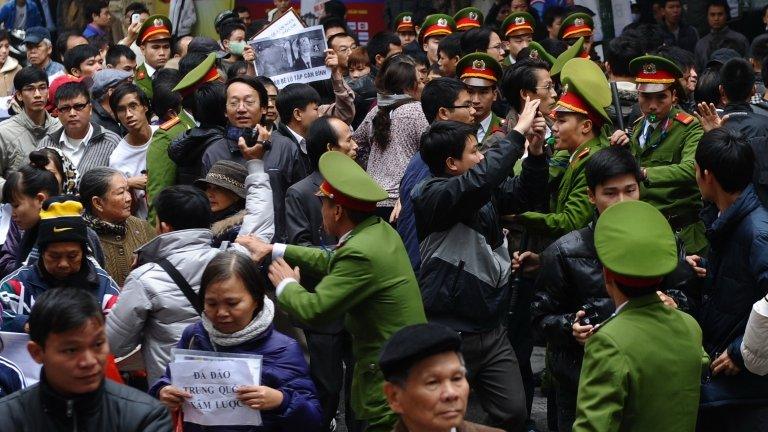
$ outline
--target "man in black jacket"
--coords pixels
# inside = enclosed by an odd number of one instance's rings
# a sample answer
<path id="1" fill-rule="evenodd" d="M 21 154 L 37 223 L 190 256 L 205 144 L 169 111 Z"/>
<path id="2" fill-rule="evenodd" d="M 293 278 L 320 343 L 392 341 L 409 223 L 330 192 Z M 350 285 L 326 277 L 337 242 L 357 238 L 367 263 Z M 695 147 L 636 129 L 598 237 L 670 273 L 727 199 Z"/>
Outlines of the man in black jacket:
<path id="1" fill-rule="evenodd" d="M 518 268 L 522 261 L 526 261 L 526 269 L 541 268 L 536 283 L 532 311 L 534 327 L 541 331 L 547 343 L 550 371 L 554 380 L 557 407 L 558 427 L 560 431 L 570 431 L 574 421 L 580 368 L 584 353 L 583 346 L 597 325 L 610 317 L 615 308 L 606 290 L 603 277 L 603 268 L 598 259 L 594 243 L 594 221 L 586 227 L 572 232 L 558 239 L 544 251 L 540 257 L 530 252 L 516 253 L 512 268 Z M 617 202 L 640 199 L 640 167 L 630 152 L 621 147 L 610 147 L 599 151 L 592 156 L 585 167 L 589 201 L 596 207 L 598 214 Z M 673 285 L 681 279 L 677 271 L 665 281 L 665 286 Z M 691 275 L 681 254 L 679 268 L 683 275 Z M 662 300 L 669 305 L 677 305 L 672 298 L 660 293 Z M 685 296 L 676 291 L 674 297 L 683 303 Z"/>
<path id="2" fill-rule="evenodd" d="M 109 350 L 101 308 L 91 294 L 79 288 L 58 288 L 47 291 L 38 298 L 28 320 L 31 343 L 27 347 L 33 359 L 43 365 L 40 383 L 0 399 L 0 431 L 80 431 L 84 432 L 119 431 L 134 431 L 165 432 L 171 430 L 171 421 L 167 409 L 155 399 L 140 391 L 105 379 L 105 366 Z"/>
<path id="3" fill-rule="evenodd" d="M 510 258 L 499 214 L 516 214 L 535 207 L 543 197 L 540 191 L 547 187 L 548 168 L 543 149 L 544 119 L 538 112 L 539 100 L 527 102 L 514 129 L 484 155 L 479 151 L 476 135 L 477 126 L 451 121 L 437 121 L 422 135 L 420 152 L 433 177 L 418 184 L 411 193 L 420 245 L 422 262 L 419 279 L 427 320 L 445 325 L 461 333 L 469 382 L 478 395 L 482 405 L 494 424 L 509 430 L 518 430 L 527 418 L 525 399 L 517 359 L 508 339 L 504 324 L 510 301 Z M 517 159 L 521 157 L 526 137 L 522 134 L 529 133 L 528 157 L 523 161 L 521 175 L 513 178 L 509 176 Z"/>

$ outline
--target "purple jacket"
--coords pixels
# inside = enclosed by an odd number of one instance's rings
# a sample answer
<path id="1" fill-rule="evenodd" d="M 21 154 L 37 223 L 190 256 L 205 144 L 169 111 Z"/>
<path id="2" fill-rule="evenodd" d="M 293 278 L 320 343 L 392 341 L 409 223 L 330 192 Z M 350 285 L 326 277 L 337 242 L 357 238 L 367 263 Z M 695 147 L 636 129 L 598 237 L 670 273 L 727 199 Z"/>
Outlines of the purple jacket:
<path id="1" fill-rule="evenodd" d="M 276 331 L 272 325 L 262 334 L 240 345 L 230 347 L 214 346 L 200 321 L 185 328 L 177 347 L 179 348 L 209 351 L 263 355 L 261 384 L 282 391 L 284 397 L 282 405 L 274 410 L 262 411 L 263 427 L 235 426 L 205 427 L 205 431 L 246 431 L 253 432 L 292 431 L 313 432 L 322 430 L 322 415 L 314 384 L 310 378 L 308 366 L 297 342 L 291 338 Z M 166 373 L 148 390 L 152 396 L 158 397 L 160 389 L 170 384 L 170 371 L 166 366 Z M 185 432 L 202 431 L 204 427 L 189 423 L 184 423 Z"/>

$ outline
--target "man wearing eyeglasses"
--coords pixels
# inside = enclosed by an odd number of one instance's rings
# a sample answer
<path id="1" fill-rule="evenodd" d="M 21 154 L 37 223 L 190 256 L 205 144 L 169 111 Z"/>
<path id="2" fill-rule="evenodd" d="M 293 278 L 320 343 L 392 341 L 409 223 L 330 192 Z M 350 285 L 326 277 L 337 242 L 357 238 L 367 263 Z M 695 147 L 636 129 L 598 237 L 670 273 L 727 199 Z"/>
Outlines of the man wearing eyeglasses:
<path id="1" fill-rule="evenodd" d="M 57 119 L 49 115 L 45 109 L 48 99 L 48 84 L 46 72 L 33 66 L 22 68 L 14 77 L 13 85 L 17 90 L 14 95 L 14 99 L 22 108 L 21 112 L 0 123 L 0 173 L 4 178 L 8 171 L 18 168 L 23 162 L 26 155 L 35 149 L 38 142 L 44 138 L 46 134 L 53 133 L 60 129 L 61 125 Z M 5 180 L 0 177 L 0 188 Z"/>
<path id="2" fill-rule="evenodd" d="M 54 105 L 63 128 L 53 133 L 49 133 L 39 144 L 37 148 L 52 147 L 61 150 L 64 154 L 76 167 L 81 176 L 92 168 L 109 165 L 109 157 L 121 139 L 118 135 L 95 124 L 91 123 L 92 108 L 88 88 L 81 82 L 67 82 L 56 90 Z"/>

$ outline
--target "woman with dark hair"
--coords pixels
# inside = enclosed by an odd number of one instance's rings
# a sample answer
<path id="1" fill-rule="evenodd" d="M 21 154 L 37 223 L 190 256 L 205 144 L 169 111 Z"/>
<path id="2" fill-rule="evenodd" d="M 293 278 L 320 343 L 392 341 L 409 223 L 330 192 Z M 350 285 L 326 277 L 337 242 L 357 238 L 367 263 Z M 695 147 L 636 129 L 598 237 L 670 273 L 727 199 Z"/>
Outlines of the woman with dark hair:
<path id="1" fill-rule="evenodd" d="M 707 69 L 699 76 L 696 87 L 694 91 L 694 98 L 695 104 L 703 103 L 712 104 L 716 107 L 718 114 L 721 113 L 724 106 L 723 98 L 720 91 L 721 79 L 720 72 L 712 69 Z"/>
<path id="2" fill-rule="evenodd" d="M 148 124 L 151 114 L 149 98 L 138 86 L 132 83 L 123 83 L 116 87 L 109 99 L 110 107 L 118 120 L 128 132 L 117 145 L 109 158 L 109 166 L 116 169 L 127 177 L 130 192 L 133 196 L 133 205 L 132 214 L 142 219 L 147 219 L 148 205 L 146 196 L 147 172 L 146 155 L 154 132 L 159 127 Z"/>
<path id="3" fill-rule="evenodd" d="M 110 276 L 114 279 L 118 286 L 122 287 L 126 278 L 132 269 L 133 252 L 156 236 L 155 231 L 148 222 L 131 215 L 131 206 L 132 198 L 126 177 L 121 171 L 107 167 L 97 167 L 87 172 L 81 179 L 80 200 L 84 208 L 83 218 L 89 227 L 97 233 L 103 249 L 106 262 L 105 269 Z"/>
<path id="4" fill-rule="evenodd" d="M 176 347 L 195 350 L 258 355 L 262 355 L 262 367 L 261 386 L 250 383 L 236 383 L 237 398 L 250 408 L 260 410 L 263 425 L 246 429 L 253 432 L 284 431 L 297 431 L 312 432 L 321 430 L 321 414 L 314 384 L 310 378 L 307 364 L 297 342 L 274 329 L 275 305 L 265 294 L 266 287 L 257 267 L 248 256 L 235 252 L 222 252 L 209 262 L 201 278 L 199 294 L 199 302 L 202 310 L 201 321 L 186 327 Z M 151 388 L 149 393 L 156 397 L 173 411 L 178 411 L 190 393 L 171 385 L 170 369 L 166 367 L 166 372 Z M 221 430 L 232 430 L 232 426 L 206 427 L 185 422 L 184 431 Z"/>
<path id="5" fill-rule="evenodd" d="M 46 155 L 49 161 L 45 168 L 49 171 L 54 174 L 58 183 L 59 183 L 62 195 L 78 195 L 78 179 L 79 175 L 76 168 L 72 162 L 65 156 L 61 150 L 51 147 L 44 147 L 36 151 Z"/>
<path id="6" fill-rule="evenodd" d="M 487 27 L 472 28 L 461 35 L 460 42 L 462 56 L 476 52 L 485 52 L 500 63 L 504 60 L 505 51 L 503 42 L 496 32 Z"/>
<path id="7" fill-rule="evenodd" d="M 44 203 L 47 199 L 61 194 L 61 187 L 55 176 L 47 167 L 51 162 L 45 152 L 35 151 L 29 154 L 30 163 L 21 167 L 16 171 L 11 172 L 3 186 L 2 195 L 3 203 L 10 204 L 12 209 L 11 213 L 12 221 L 5 241 L 0 251 L 0 275 L 4 276 L 9 274 L 23 265 L 36 262 L 39 254 L 36 246 L 38 225 L 40 221 L 40 212 Z M 95 232 L 88 230 L 88 246 L 89 252 L 101 265 L 104 261 L 102 249 L 98 238 Z"/>
<path id="8" fill-rule="evenodd" d="M 388 221 L 399 198 L 398 188 L 406 167 L 412 156 L 418 151 L 421 134 L 429 126 L 419 102 L 420 96 L 420 84 L 414 62 L 408 55 L 399 54 L 386 58 L 376 78 L 377 96 L 377 104 L 367 115 L 353 135 L 353 139 L 360 147 L 358 155 L 361 165 L 367 166 L 367 172 L 389 193 L 389 198 L 378 203 L 377 214 Z"/>
<path id="9" fill-rule="evenodd" d="M 4 29 L 0 29 L 0 96 L 12 96 L 14 88 L 13 85 L 13 80 L 17 72 L 22 68 L 17 59 L 10 55 L 10 43 L 8 31 Z"/>

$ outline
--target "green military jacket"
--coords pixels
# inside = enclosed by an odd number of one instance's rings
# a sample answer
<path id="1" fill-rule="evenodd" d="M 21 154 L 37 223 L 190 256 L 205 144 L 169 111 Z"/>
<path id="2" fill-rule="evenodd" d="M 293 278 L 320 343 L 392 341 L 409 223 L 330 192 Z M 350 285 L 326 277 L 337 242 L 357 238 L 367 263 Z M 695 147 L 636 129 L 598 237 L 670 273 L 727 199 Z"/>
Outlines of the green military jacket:
<path id="1" fill-rule="evenodd" d="M 303 273 L 321 279 L 314 292 L 309 292 L 298 283 L 289 283 L 279 295 L 278 305 L 293 317 L 306 324 L 328 323 L 343 316 L 346 328 L 352 336 L 352 347 L 355 363 L 351 394 L 353 409 L 358 419 L 368 421 L 371 431 L 391 431 L 397 419 L 389 408 L 382 390 L 384 379 L 378 367 L 378 358 L 382 347 L 392 334 L 405 326 L 426 322 L 420 291 L 404 246 L 397 232 L 379 217 L 370 217 L 353 229 L 347 239 L 332 253 L 321 249 L 287 245 L 284 257 L 289 264 L 299 267 Z"/>
<path id="2" fill-rule="evenodd" d="M 165 188 L 176 183 L 176 165 L 169 157 L 168 150 L 173 139 L 183 132 L 196 126 L 195 122 L 183 109 L 180 114 L 162 124 L 154 133 L 147 151 L 147 195 L 149 206 L 148 221 L 155 225 L 155 211 L 152 204 L 153 199 Z"/>
<path id="3" fill-rule="evenodd" d="M 136 70 L 134 78 L 134 81 L 137 86 L 142 89 L 149 99 L 151 100 L 153 95 L 152 81 L 147 71 L 145 64 L 141 64 Z"/>
<path id="4" fill-rule="evenodd" d="M 695 177 L 694 159 L 697 146 L 703 134 L 703 130 L 697 119 L 677 108 L 672 108 L 667 119 L 661 121 L 643 148 L 640 147 L 639 140 L 645 129 L 645 116 L 637 120 L 630 141 L 631 150 L 640 164 L 647 172 L 647 178 L 641 186 L 641 199 L 651 204 L 666 216 L 673 228 L 684 242 L 687 254 L 702 253 L 707 247 L 707 241 L 704 234 L 704 225 L 699 220 L 698 214 L 702 207 L 702 201 Z"/>
<path id="5" fill-rule="evenodd" d="M 588 198 L 585 171 L 585 165 L 590 156 L 607 144 L 606 139 L 601 135 L 581 144 L 574 152 L 560 182 L 560 186 L 557 193 L 557 199 L 551 203 L 555 205 L 550 208 L 550 213 L 526 212 L 518 216 L 517 221 L 530 230 L 556 238 L 574 230 L 585 227 L 593 217 L 594 209 Z M 550 167 L 550 174 L 560 174 L 555 167 Z"/>
<path id="6" fill-rule="evenodd" d="M 504 127 L 505 121 L 492 112 L 491 115 L 491 120 L 489 124 L 489 128 L 486 132 L 481 143 L 479 145 L 480 152 L 485 152 L 490 148 L 498 145 L 501 140 L 505 139 L 507 133 Z"/>
<path id="7" fill-rule="evenodd" d="M 664 305 L 656 294 L 652 294 L 632 299 L 612 318 L 602 324 L 586 343 L 578 390 L 576 417 L 572 432 L 602 431 L 673 432 L 694 431 L 697 418 L 702 371 L 709 366 L 709 359 L 702 347 L 702 332 L 694 317 Z"/>

